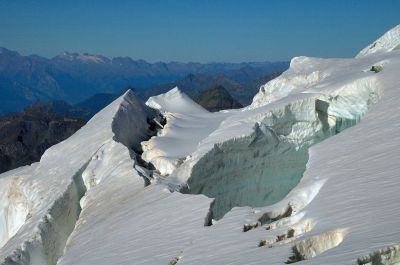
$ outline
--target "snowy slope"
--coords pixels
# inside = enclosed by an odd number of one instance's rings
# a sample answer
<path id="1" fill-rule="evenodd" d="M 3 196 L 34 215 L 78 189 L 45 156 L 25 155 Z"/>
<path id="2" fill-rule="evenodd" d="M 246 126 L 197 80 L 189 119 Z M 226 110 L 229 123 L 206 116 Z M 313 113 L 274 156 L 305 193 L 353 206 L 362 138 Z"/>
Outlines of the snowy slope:
<path id="1" fill-rule="evenodd" d="M 185 157 L 196 150 L 198 142 L 206 137 L 218 127 L 223 119 L 228 116 L 224 113 L 211 113 L 206 110 L 196 103 L 176 87 L 168 92 L 158 96 L 151 97 L 146 103 L 149 107 L 156 109 L 162 113 L 166 119 L 166 124 L 163 129 L 156 137 L 153 137 L 147 141 L 142 143 L 142 147 L 143 151 L 142 158 L 146 161 L 153 164 L 162 175 L 168 175 L 177 168 Z"/>
<path id="2" fill-rule="evenodd" d="M 400 263 L 399 248 L 400 236 L 398 225 L 400 220 L 398 216 L 399 208 L 399 177 L 400 115 L 391 111 L 398 108 L 400 80 L 397 75 L 400 64 L 400 52 L 385 55 L 384 59 L 389 61 L 379 77 L 380 86 L 384 89 L 384 95 L 377 105 L 372 107 L 364 119 L 358 125 L 310 148 L 310 159 L 301 182 L 291 191 L 287 197 L 278 203 L 269 207 L 254 209 L 236 208 L 230 212 L 219 222 L 212 227 L 210 233 L 197 240 L 191 249 L 186 250 L 181 264 L 199 264 L 198 259 L 200 249 L 208 254 L 200 260 L 204 263 L 225 264 L 242 264 L 243 259 L 248 264 L 279 264 L 289 261 L 295 245 L 299 257 L 308 259 L 304 264 L 396 264 Z M 242 232 L 240 224 L 248 224 L 249 232 Z M 266 216 L 273 217 L 278 216 L 277 221 L 271 220 L 269 225 Z M 288 217 L 279 216 L 286 214 L 289 207 L 293 210 Z M 362 69 L 364 61 L 358 61 Z M 266 246 L 256 247 L 261 242 Z M 224 238 L 218 234 L 230 235 Z M 382 57 L 374 59 L 381 61 Z"/>
<path id="3" fill-rule="evenodd" d="M 281 76 L 267 84 L 275 94 L 275 99 L 271 101 L 263 88 L 255 98 L 264 98 L 264 101 L 255 101 L 247 108 L 216 113 L 198 114 L 201 120 L 211 125 L 196 131 L 202 137 L 194 137 L 193 131 L 186 128 L 198 128 L 201 123 L 185 112 L 172 114 L 180 119 L 170 119 L 167 123 L 167 127 L 149 141 L 151 148 L 144 148 L 143 157 L 154 164 L 161 174 L 167 172 L 171 182 L 182 187 L 187 186 L 190 193 L 201 193 L 217 199 L 213 211 L 215 219 L 219 219 L 234 206 L 261 206 L 274 203 L 282 199 L 299 181 L 305 169 L 307 158 L 307 147 L 331 136 L 357 123 L 371 105 L 377 102 L 382 93 L 382 88 L 379 82 L 379 74 L 369 70 L 376 60 L 324 59 L 298 57 L 292 60 L 292 67 Z M 319 79 L 317 83 L 305 86 L 295 83 L 302 77 L 311 75 L 316 72 L 325 77 Z M 163 161 L 171 158 L 180 161 L 172 167 L 165 163 L 160 163 L 154 155 L 161 154 Z M 193 148 L 189 149 L 187 144 L 176 146 L 180 140 L 191 139 Z M 174 144 L 168 145 L 162 142 L 172 135 L 175 140 Z M 282 91 L 284 84 L 293 83 L 294 89 Z M 182 120 L 186 121 L 183 126 Z"/>
<path id="4" fill-rule="evenodd" d="M 302 264 L 400 264 L 399 199 L 400 115 L 397 111 L 400 97 L 400 50 L 396 49 L 400 33 L 396 27 L 377 41 L 383 49 L 350 59 L 323 59 L 304 57 L 293 58 L 289 71 L 262 87 L 251 105 L 242 109 L 208 113 L 177 89 L 150 99 L 146 104 L 166 117 L 167 123 L 154 137 L 148 129 L 154 114 L 128 92 L 94 117 L 88 124 L 70 138 L 48 150 L 39 163 L 0 175 L 0 257 L 4 264 L 274 264 L 290 263 L 304 260 Z M 142 147 L 144 153 L 134 153 Z"/>
<path id="5" fill-rule="evenodd" d="M 397 26 L 387 32 L 381 37 L 371 44 L 360 51 L 356 58 L 358 58 L 366 56 L 377 53 L 383 53 L 394 50 L 400 49 L 400 25 L 397 25 Z"/>
<path id="6" fill-rule="evenodd" d="M 134 97 L 132 92 L 128 91 L 93 118 L 89 123 L 68 139 L 48 149 L 42 157 L 39 163 L 17 169 L 0 175 L 0 196 L 1 200 L 0 221 L 0 257 L 6 260 L 4 264 L 50 264 L 54 264 L 62 253 L 67 238 L 72 231 L 80 211 L 79 201 L 86 189 L 81 176 L 88 163 L 100 151 L 104 148 L 114 148 L 126 156 L 129 163 L 134 163 L 129 156 L 129 151 L 125 146 L 136 145 L 147 136 L 147 129 L 146 114 L 141 105 Z M 100 181 L 96 176 L 92 176 L 92 183 Z M 137 176 L 137 172 L 132 170 L 131 175 Z M 115 167 L 114 163 L 108 166 Z"/>

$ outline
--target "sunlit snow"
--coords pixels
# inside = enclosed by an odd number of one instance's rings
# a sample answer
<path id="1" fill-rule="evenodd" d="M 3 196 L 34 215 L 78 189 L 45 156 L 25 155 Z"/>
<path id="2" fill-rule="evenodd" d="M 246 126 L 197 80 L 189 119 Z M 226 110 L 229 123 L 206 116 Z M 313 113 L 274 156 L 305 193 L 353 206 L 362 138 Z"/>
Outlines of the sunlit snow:
<path id="1" fill-rule="evenodd" d="M 62 265 L 91 264 L 280 264 L 302 262 L 306 264 L 396 264 L 400 262 L 399 200 L 400 116 L 398 109 L 400 94 L 400 32 L 398 26 L 364 49 L 355 59 L 324 59 L 305 57 L 294 58 L 288 71 L 261 87 L 252 104 L 242 109 L 209 113 L 176 88 L 164 94 L 151 98 L 145 106 L 129 91 L 97 114 L 73 136 L 46 151 L 40 162 L 0 174 L 0 264 Z M 160 120 L 160 115 L 166 119 L 165 126 Z"/>

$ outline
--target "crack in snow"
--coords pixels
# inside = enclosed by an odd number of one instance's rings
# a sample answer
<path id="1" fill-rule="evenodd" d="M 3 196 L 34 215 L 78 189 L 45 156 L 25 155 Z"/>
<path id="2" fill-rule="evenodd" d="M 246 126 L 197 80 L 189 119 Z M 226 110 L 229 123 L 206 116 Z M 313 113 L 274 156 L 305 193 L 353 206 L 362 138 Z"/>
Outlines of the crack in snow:
<path id="1" fill-rule="evenodd" d="M 287 195 L 292 188 L 296 186 L 305 171 L 308 160 L 308 148 L 314 144 L 332 136 L 356 124 L 365 113 L 363 109 L 359 112 L 351 112 L 354 99 L 350 96 L 336 96 L 327 98 L 307 99 L 300 104 L 304 116 L 296 117 L 291 108 L 294 106 L 288 105 L 281 109 L 273 111 L 255 126 L 253 134 L 247 137 L 233 139 L 216 145 L 195 164 L 187 183 L 187 189 L 181 189 L 182 193 L 203 194 L 211 198 L 215 198 L 215 202 L 212 206 L 213 218 L 218 219 L 222 218 L 224 214 L 236 206 L 246 206 L 259 207 L 273 204 L 279 201 Z M 372 92 L 365 100 L 365 104 L 369 105 L 376 102 L 376 93 Z M 345 110 L 341 113 L 329 113 L 330 109 L 335 111 L 335 104 L 341 105 Z"/>

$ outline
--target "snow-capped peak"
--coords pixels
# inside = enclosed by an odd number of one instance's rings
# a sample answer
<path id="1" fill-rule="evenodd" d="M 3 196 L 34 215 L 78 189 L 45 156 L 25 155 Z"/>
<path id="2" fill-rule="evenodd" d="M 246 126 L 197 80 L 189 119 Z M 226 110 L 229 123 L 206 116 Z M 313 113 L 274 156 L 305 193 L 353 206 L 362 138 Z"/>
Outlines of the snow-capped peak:
<path id="1" fill-rule="evenodd" d="M 146 103 L 150 107 L 156 109 L 162 112 L 178 113 L 182 112 L 187 113 L 200 113 L 208 111 L 196 103 L 189 97 L 184 93 L 177 87 L 175 87 L 166 93 L 156 96 L 150 97 Z"/>
<path id="2" fill-rule="evenodd" d="M 384 52 L 388 52 L 394 50 L 400 49 L 400 24 L 388 31 L 374 42 L 362 50 L 357 54 L 356 58 L 367 56 L 371 54 Z"/>
<path id="3" fill-rule="evenodd" d="M 106 63 L 110 60 L 108 58 L 100 55 L 95 55 L 87 53 L 80 54 L 80 53 L 65 52 L 60 55 L 56 57 L 61 58 L 65 60 L 73 61 L 77 60 L 82 62 L 91 63 Z"/>

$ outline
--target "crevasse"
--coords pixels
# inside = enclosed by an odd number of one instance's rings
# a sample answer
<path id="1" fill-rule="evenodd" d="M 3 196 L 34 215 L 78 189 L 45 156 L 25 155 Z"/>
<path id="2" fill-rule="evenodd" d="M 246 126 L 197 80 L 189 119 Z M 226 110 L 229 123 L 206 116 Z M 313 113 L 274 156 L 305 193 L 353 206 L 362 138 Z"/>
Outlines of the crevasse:
<path id="1" fill-rule="evenodd" d="M 260 207 L 276 203 L 286 196 L 299 182 L 305 170 L 308 159 L 308 147 L 338 133 L 358 123 L 371 105 L 377 102 L 381 95 L 381 91 L 375 78 L 371 77 L 358 80 L 341 88 L 330 94 L 314 94 L 302 99 L 298 99 L 280 107 L 261 114 L 260 120 L 254 124 L 253 132 L 249 136 L 234 138 L 214 145 L 193 167 L 187 182 L 187 187 L 181 190 L 186 193 L 202 194 L 215 199 L 211 210 L 213 219 L 220 219 L 232 208 L 238 206 Z"/>
<path id="2" fill-rule="evenodd" d="M 109 171 L 102 172 L 97 176 L 86 179 L 88 175 L 88 166 L 104 145 L 118 144 L 123 151 L 118 152 L 122 155 L 126 155 L 128 161 L 135 161 L 131 156 L 131 148 L 136 148 L 140 142 L 150 136 L 149 125 L 145 120 L 153 114 L 147 111 L 129 90 L 122 96 L 99 113 L 85 126 L 73 136 L 65 141 L 48 149 L 42 157 L 40 162 L 24 168 L 9 172 L 0 182 L 8 185 L 1 186 L 0 193 L 1 204 L 0 213 L 0 253 L 4 258 L 0 263 L 5 265 L 18 264 L 43 265 L 54 265 L 63 254 L 68 240 L 81 213 L 81 201 L 87 190 L 93 186 L 90 181 L 94 179 L 96 183 L 102 180 Z M 73 157 L 76 149 L 82 150 L 77 157 Z M 77 160 L 73 167 L 68 166 L 72 159 Z M 22 234 L 24 235 L 23 241 L 18 241 Z M 45 171 L 49 175 L 44 175 L 41 171 Z M 60 159 L 66 157 L 70 159 Z"/>

